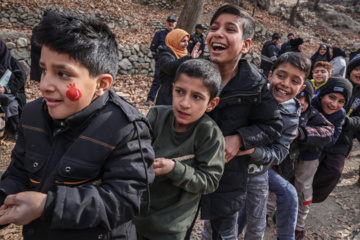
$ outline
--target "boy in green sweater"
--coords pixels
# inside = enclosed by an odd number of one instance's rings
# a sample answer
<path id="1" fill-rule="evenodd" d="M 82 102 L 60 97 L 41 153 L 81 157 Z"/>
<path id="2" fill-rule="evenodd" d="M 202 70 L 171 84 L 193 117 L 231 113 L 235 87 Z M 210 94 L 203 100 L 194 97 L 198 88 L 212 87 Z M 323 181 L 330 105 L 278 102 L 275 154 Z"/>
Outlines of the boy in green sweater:
<path id="1" fill-rule="evenodd" d="M 156 175 L 154 183 L 150 187 L 150 205 L 148 210 L 146 201 L 142 202 L 140 215 L 135 221 L 138 239 L 164 239 L 168 240 L 175 239 L 183 240 L 196 215 L 201 195 L 210 193 L 216 190 L 224 168 L 224 139 L 221 131 L 216 124 L 205 112 L 210 112 L 218 103 L 220 98 L 216 97 L 220 85 L 221 77 L 216 65 L 206 60 L 196 59 L 186 61 L 178 68 L 173 86 L 173 106 L 156 106 L 149 110 L 148 116 L 153 132 L 153 146 L 155 153 L 155 160 L 153 166 Z"/>

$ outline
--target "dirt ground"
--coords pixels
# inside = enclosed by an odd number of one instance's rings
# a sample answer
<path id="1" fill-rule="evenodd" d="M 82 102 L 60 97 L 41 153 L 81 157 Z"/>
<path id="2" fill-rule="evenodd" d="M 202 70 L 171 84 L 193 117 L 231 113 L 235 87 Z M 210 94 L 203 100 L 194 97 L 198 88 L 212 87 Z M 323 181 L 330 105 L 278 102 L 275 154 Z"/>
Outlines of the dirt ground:
<path id="1" fill-rule="evenodd" d="M 330 239 L 351 239 L 360 240 L 360 189 L 356 183 L 358 178 L 360 161 L 360 146 L 357 140 L 355 140 L 353 150 L 347 159 L 341 180 L 333 192 L 325 202 L 318 204 L 312 204 L 309 216 L 307 220 L 307 230 L 305 239 L 321 239 L 325 240 Z M 130 76 L 119 76 L 112 87 L 116 92 L 120 92 L 124 95 L 128 95 L 128 100 L 145 115 L 149 109 L 144 103 L 146 99 L 146 95 L 150 87 L 152 79 L 148 77 Z M 13 136 L 9 134 L 0 139 L 0 173 L 6 170 L 10 160 L 10 155 L 15 143 Z M 0 231 L 0 240 L 21 240 L 21 227 L 12 225 Z M 38 83 L 29 80 L 25 89 L 28 101 L 30 101 L 40 96 L 38 89 Z M 264 239 L 271 240 L 276 240 L 276 228 L 273 222 L 270 220 Z M 194 228 L 191 239 L 199 240 L 201 236 L 202 221 L 198 220 Z"/>

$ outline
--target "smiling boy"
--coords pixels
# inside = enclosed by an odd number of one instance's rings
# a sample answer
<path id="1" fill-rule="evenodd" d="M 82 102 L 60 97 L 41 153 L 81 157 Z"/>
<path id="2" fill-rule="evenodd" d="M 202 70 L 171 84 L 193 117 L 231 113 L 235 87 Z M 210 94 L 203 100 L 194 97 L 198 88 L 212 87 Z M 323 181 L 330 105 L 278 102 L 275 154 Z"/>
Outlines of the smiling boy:
<path id="1" fill-rule="evenodd" d="M 297 210 L 297 198 L 296 191 L 292 185 L 284 179 L 272 168 L 268 168 L 269 165 L 279 165 L 289 152 L 289 147 L 296 135 L 301 108 L 300 104 L 294 97 L 306 86 L 303 86 L 306 78 L 310 71 L 311 64 L 310 60 L 300 53 L 292 52 L 288 52 L 281 55 L 274 64 L 272 70 L 269 74 L 269 88 L 270 92 L 277 102 L 283 121 L 283 125 L 282 136 L 276 140 L 272 144 L 243 151 L 239 151 L 238 155 L 243 155 L 247 154 L 251 157 L 248 169 L 248 174 L 247 195 L 245 208 L 239 213 L 239 235 L 247 222 L 247 229 L 245 235 L 245 239 L 262 239 L 266 228 L 266 203 L 269 190 L 277 195 L 279 199 L 278 213 L 277 236 L 281 239 L 289 239 L 294 235 Z"/>
<path id="2" fill-rule="evenodd" d="M 196 216 L 201 196 L 216 190 L 224 168 L 224 139 L 220 130 L 215 123 L 205 112 L 210 112 L 217 104 L 220 98 L 216 97 L 220 83 L 220 73 L 214 64 L 206 60 L 196 59 L 182 63 L 176 73 L 175 81 L 173 85 L 173 99 L 172 106 L 156 106 L 150 109 L 148 117 L 153 130 L 153 146 L 156 158 L 153 167 L 156 175 L 154 183 L 150 187 L 150 209 L 147 211 L 147 202 L 143 200 L 141 214 L 135 221 L 138 235 L 138 239 L 170 239 L 183 240 L 192 223 Z"/>
<path id="3" fill-rule="evenodd" d="M 7 209 L 7 213 L 0 218 L 0 225 L 12 223 L 23 225 L 23 235 L 25 240 L 32 239 L 52 240 L 63 239 L 136 239 L 135 227 L 132 221 L 140 209 L 140 197 L 154 178 L 152 166 L 154 155 L 151 143 L 148 121 L 132 106 L 109 89 L 117 73 L 118 53 L 115 37 L 105 24 L 92 17 L 73 13 L 54 13 L 46 15 L 38 26 L 37 41 L 43 45 L 40 63 L 42 70 L 40 89 L 43 97 L 25 105 L 19 127 L 19 138 L 13 151 L 10 165 L 2 177 L 0 185 L 0 196 L 1 210 Z"/>
<path id="4" fill-rule="evenodd" d="M 318 95 L 320 93 L 322 86 L 326 85 L 325 84 L 331 76 L 332 67 L 330 63 L 329 62 L 319 61 L 315 64 L 314 69 L 312 72 L 313 78 L 311 81 L 314 87 L 314 95 Z"/>

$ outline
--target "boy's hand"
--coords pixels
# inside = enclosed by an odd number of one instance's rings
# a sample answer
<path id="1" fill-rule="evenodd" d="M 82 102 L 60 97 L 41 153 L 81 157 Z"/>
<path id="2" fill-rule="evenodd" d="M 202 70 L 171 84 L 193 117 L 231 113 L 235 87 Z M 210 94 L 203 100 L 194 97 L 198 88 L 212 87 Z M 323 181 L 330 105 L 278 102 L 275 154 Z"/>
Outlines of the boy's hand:
<path id="1" fill-rule="evenodd" d="M 5 92 L 5 88 L 2 86 L 0 86 L 0 94 L 4 94 Z"/>
<path id="2" fill-rule="evenodd" d="M 242 146 L 241 138 L 240 135 L 236 134 L 234 135 L 233 135 L 225 137 L 225 163 L 227 163 L 236 156 L 239 150 Z"/>
<path id="3" fill-rule="evenodd" d="M 191 53 L 191 57 L 194 58 L 198 58 L 200 55 L 202 51 L 198 49 L 200 48 L 200 42 L 198 42 L 194 47 Z"/>
<path id="4" fill-rule="evenodd" d="M 245 151 L 243 151 L 239 150 L 237 154 L 237 156 L 249 155 L 250 154 L 254 153 L 255 149 L 256 148 L 253 148 L 249 149 Z"/>
<path id="5" fill-rule="evenodd" d="M 156 176 L 166 174 L 170 172 L 174 169 L 175 165 L 175 163 L 173 160 L 169 159 L 162 158 L 158 158 L 154 160 L 153 167 Z"/>
<path id="6" fill-rule="evenodd" d="M 0 207 L 0 211 L 6 209 L 6 207 L 10 208 L 0 219 L 0 225 L 3 225 L 13 223 L 19 225 L 25 225 L 38 218 L 42 215 L 47 197 L 47 194 L 36 192 L 32 192 L 22 192 L 14 195 L 10 195 L 6 197 L 4 204 Z"/>

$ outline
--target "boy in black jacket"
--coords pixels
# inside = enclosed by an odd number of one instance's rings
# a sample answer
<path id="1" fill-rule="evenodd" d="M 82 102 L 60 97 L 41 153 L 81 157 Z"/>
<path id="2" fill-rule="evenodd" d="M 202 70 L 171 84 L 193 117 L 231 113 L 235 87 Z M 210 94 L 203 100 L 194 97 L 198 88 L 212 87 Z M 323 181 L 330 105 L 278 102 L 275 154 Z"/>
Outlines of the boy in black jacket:
<path id="1" fill-rule="evenodd" d="M 0 210 L 7 209 L 6 213 L 0 219 L 0 225 L 12 223 L 23 225 L 23 235 L 25 240 L 32 239 L 54 240 L 59 239 L 136 239 L 135 227 L 131 221 L 139 213 L 140 197 L 155 177 L 151 166 L 153 162 L 154 154 L 151 143 L 148 121 L 132 106 L 109 89 L 117 73 L 118 57 L 117 45 L 114 36 L 106 25 L 89 16 L 70 13 L 54 13 L 46 15 L 38 26 L 37 41 L 43 45 L 40 62 L 42 73 L 40 87 L 43 97 L 26 105 L 19 126 L 19 136 L 13 152 L 10 165 L 2 177 L 0 185 Z"/>

